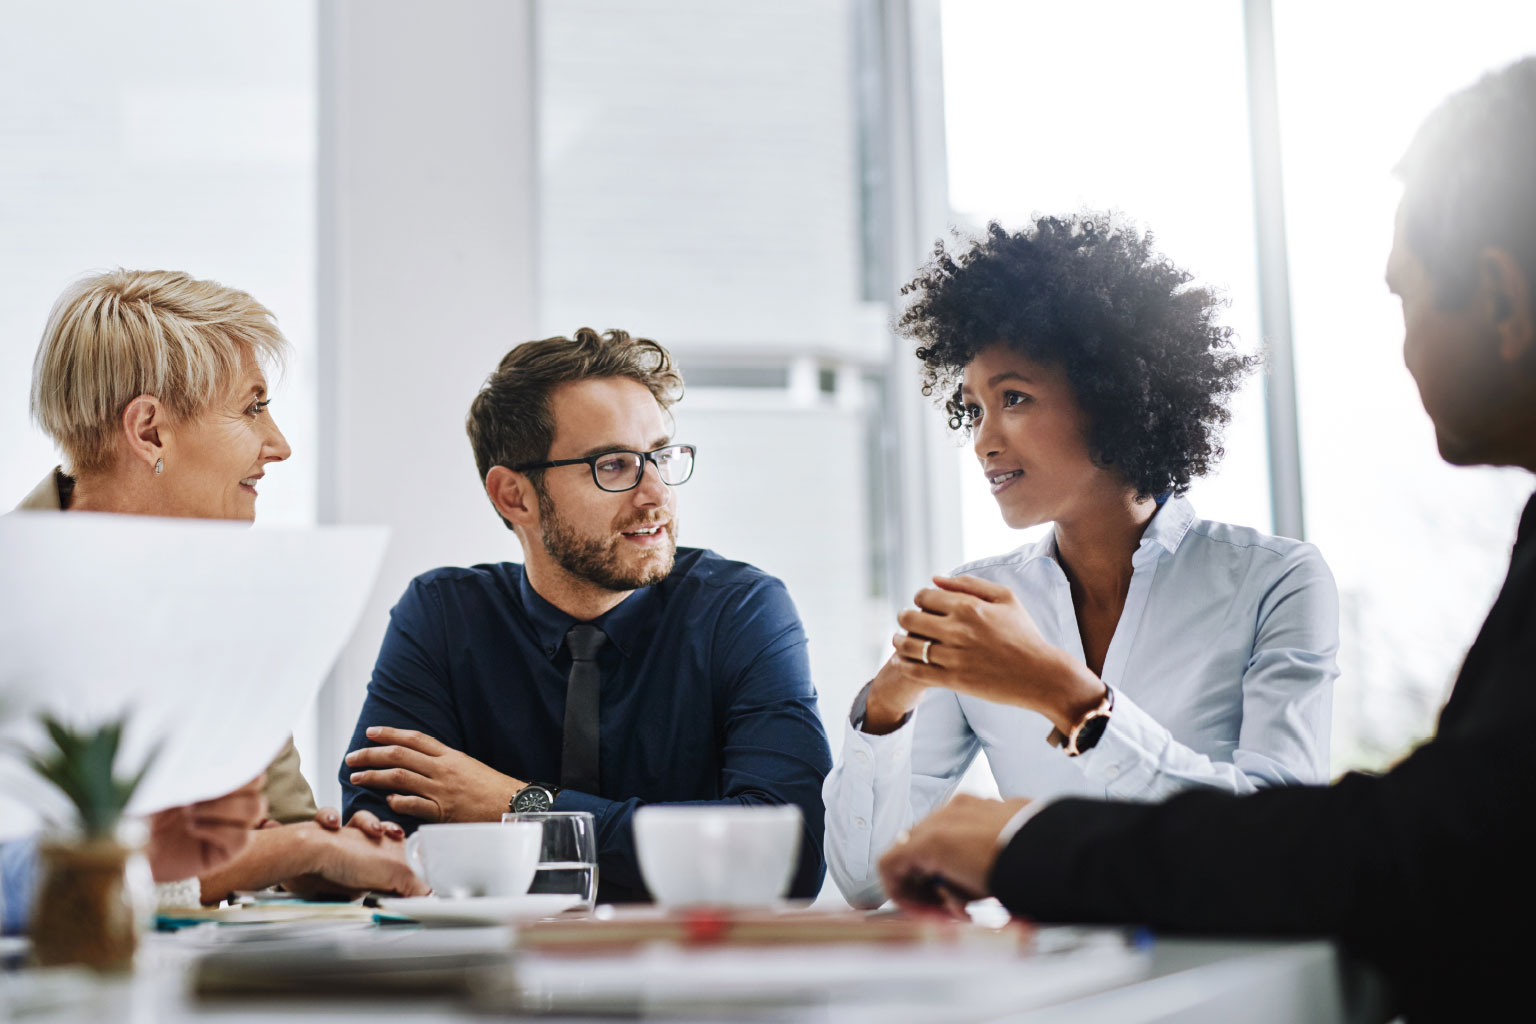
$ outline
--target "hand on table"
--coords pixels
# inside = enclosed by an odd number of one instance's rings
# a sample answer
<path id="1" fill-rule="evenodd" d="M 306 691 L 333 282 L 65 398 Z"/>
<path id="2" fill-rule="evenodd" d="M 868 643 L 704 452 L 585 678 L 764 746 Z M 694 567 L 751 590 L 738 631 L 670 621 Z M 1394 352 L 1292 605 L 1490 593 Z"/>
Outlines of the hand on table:
<path id="1" fill-rule="evenodd" d="M 886 893 L 905 910 L 965 917 L 965 903 L 988 896 L 988 878 L 1000 849 L 998 841 L 1000 832 L 1017 813 L 1031 801 L 1022 798 L 1005 801 L 987 800 L 961 795 L 920 823 L 886 852 L 878 864 Z"/>
<path id="2" fill-rule="evenodd" d="M 911 687 L 943 687 L 964 695 L 1038 711 L 1065 732 L 1100 702 L 1106 692 L 1103 682 L 1085 665 L 1048 643 L 1014 593 L 1006 586 L 971 576 L 933 578 L 938 587 L 921 590 L 915 597 L 916 608 L 902 611 L 897 620 L 905 631 L 894 638 L 900 676 Z"/>
<path id="3" fill-rule="evenodd" d="M 404 830 L 397 822 L 380 820 L 373 812 L 363 809 L 355 812 L 346 823 L 346 827 L 359 829 L 367 835 L 377 838 L 389 838 L 395 840 L 403 840 L 405 836 Z M 334 808 L 327 807 L 318 809 L 312 820 L 326 830 L 333 832 L 339 831 L 342 826 L 340 812 Z"/>
<path id="4" fill-rule="evenodd" d="M 522 781 L 509 777 L 419 731 L 377 726 L 367 729 L 367 738 L 383 745 L 352 750 L 344 762 L 355 770 L 350 777 L 352 784 L 386 791 L 385 799 L 393 811 L 431 822 L 499 821 L 508 808 L 511 797 L 524 785 Z"/>
<path id="5" fill-rule="evenodd" d="M 389 892 L 404 896 L 426 895 L 430 890 L 414 873 L 405 860 L 404 843 L 396 837 L 371 835 L 361 827 L 326 829 L 315 822 L 293 827 L 302 831 L 302 840 L 306 845 L 305 861 L 309 868 L 303 874 L 283 880 L 284 889 L 306 896 L 352 896 L 367 891 Z"/>
<path id="6" fill-rule="evenodd" d="M 166 882 L 189 878 L 222 866 L 242 851 L 250 840 L 252 831 L 265 815 L 266 803 L 263 791 L 265 776 L 261 775 L 236 791 L 219 798 L 165 810 L 150 816 L 146 854 L 155 882 Z"/>
<path id="7" fill-rule="evenodd" d="M 382 821 L 373 812 L 359 809 L 347 823 L 347 827 L 357 828 L 371 836 L 403 840 L 405 836 L 404 830 L 394 821 Z M 341 815 L 337 809 L 329 807 L 322 807 L 314 814 L 312 821 L 326 831 L 335 832 L 342 828 Z M 261 829 L 275 829 L 284 827 L 282 822 L 268 817 L 259 824 Z"/>

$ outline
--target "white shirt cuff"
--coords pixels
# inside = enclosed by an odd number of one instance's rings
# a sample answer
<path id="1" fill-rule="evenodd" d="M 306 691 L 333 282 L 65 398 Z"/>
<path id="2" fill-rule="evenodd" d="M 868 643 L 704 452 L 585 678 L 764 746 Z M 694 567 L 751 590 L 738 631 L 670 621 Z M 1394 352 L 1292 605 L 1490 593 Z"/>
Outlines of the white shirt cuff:
<path id="1" fill-rule="evenodd" d="M 999 848 L 1006 847 L 1023 827 L 1038 813 L 1050 805 L 1051 801 L 1047 800 L 1034 800 L 1021 809 L 1007 822 L 998 835 L 997 844 Z"/>
<path id="2" fill-rule="evenodd" d="M 201 907 L 201 884 L 197 876 L 191 878 L 155 884 L 155 894 L 157 909 L 168 910 L 177 910 Z"/>
<path id="3" fill-rule="evenodd" d="M 1116 690 L 1115 705 L 1107 727 L 1096 745 L 1077 759 L 1086 776 L 1104 785 L 1106 796 L 1118 799 L 1151 799 L 1159 759 L 1155 752 L 1164 749 L 1171 738 L 1166 728 L 1121 691 Z"/>
<path id="4" fill-rule="evenodd" d="M 849 720 L 850 725 L 857 731 L 866 735 L 874 735 L 864 733 L 864 727 L 867 715 L 867 699 L 873 684 L 872 680 L 863 686 L 856 696 L 850 709 Z M 909 709 L 898 722 L 892 732 L 902 729 L 912 721 L 913 711 Z"/>

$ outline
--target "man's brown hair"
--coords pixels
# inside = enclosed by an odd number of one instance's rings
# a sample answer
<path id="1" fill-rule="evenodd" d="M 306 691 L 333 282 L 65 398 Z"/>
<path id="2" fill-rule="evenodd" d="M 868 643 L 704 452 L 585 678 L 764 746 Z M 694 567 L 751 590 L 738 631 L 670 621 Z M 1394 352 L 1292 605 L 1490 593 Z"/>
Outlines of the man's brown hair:
<path id="1" fill-rule="evenodd" d="M 510 467 L 547 460 L 554 438 L 555 424 L 548 397 L 560 386 L 589 379 L 626 378 L 645 385 L 665 411 L 683 396 L 683 380 L 668 351 L 654 340 L 633 337 L 617 328 L 603 332 L 581 327 L 573 338 L 557 337 L 527 342 L 509 351 L 472 401 L 466 424 L 482 483 L 494 465 Z M 542 470 L 528 473 L 536 486 L 541 482 Z"/>

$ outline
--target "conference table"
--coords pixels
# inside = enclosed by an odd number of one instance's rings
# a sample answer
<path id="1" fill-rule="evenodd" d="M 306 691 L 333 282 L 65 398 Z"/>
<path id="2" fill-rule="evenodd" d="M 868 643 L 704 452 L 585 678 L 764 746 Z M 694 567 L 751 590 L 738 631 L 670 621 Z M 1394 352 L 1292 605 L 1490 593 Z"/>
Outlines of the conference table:
<path id="1" fill-rule="evenodd" d="M 377 1021 L 400 1022 L 555 1017 L 562 1020 L 809 1021 L 897 1024 L 937 1021 L 1074 1022 L 1311 1022 L 1317 1024 L 1372 1024 L 1389 1019 L 1388 1000 L 1378 975 L 1343 956 L 1331 942 L 1157 937 L 1122 929 L 1045 928 L 1016 948 L 996 941 L 898 945 L 850 942 L 752 947 L 655 943 L 613 952 L 517 949 L 517 928 L 361 928 L 295 941 L 229 943 L 229 931 L 206 925 L 188 932 L 147 935 L 134 973 L 104 978 L 76 969 L 11 969 L 0 974 L 0 1018 L 42 1022 L 109 1021 L 138 1022 Z M 313 982 L 277 992 L 248 977 L 243 985 L 209 964 L 244 965 L 275 955 Z M 400 983 L 425 964 L 440 986 Z M 374 969 L 375 983 L 347 966 Z"/>

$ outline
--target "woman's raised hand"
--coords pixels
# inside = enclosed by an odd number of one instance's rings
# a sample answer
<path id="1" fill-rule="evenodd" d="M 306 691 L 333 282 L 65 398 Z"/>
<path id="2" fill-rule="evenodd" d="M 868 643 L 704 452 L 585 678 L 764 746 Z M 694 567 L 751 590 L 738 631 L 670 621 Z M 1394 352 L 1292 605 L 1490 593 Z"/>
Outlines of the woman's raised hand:
<path id="1" fill-rule="evenodd" d="M 972 576 L 934 577 L 935 587 L 922 590 L 915 597 L 916 608 L 904 610 L 897 619 L 904 632 L 893 637 L 900 674 L 906 687 L 941 687 L 997 703 L 1015 705 L 1040 712 L 1065 732 L 1102 699 L 1105 685 L 1087 666 L 1049 643 L 1009 587 Z"/>

